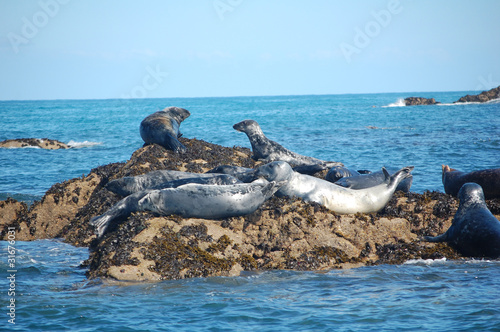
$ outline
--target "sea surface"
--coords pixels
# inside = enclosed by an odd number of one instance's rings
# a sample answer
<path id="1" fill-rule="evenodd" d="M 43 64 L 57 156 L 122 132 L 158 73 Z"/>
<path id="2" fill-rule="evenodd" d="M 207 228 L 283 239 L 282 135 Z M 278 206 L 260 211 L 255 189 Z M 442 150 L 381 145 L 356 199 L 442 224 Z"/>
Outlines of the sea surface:
<path id="1" fill-rule="evenodd" d="M 0 285 L 0 330 L 35 331 L 402 331 L 429 330 L 478 331 L 500 331 L 500 261 L 473 260 L 461 261 L 411 261 L 401 265 L 385 265 L 347 270 L 312 272 L 281 271 L 246 273 L 238 277 L 215 277 L 153 283 L 122 283 L 100 280 L 87 280 L 81 263 L 89 256 L 87 248 L 76 248 L 58 240 L 22 241 L 0 241 Z M 140 121 L 149 114 L 171 105 L 188 109 L 192 115 L 181 124 L 182 135 L 226 146 L 250 146 L 246 135 L 232 129 L 233 124 L 246 119 L 257 120 L 266 136 L 293 151 L 327 160 L 339 161 L 355 169 L 379 170 L 382 166 L 400 167 L 414 165 L 412 192 L 442 191 L 441 164 L 465 171 L 500 167 L 500 103 L 496 101 L 484 104 L 451 104 L 457 99 L 474 91 L 449 92 L 207 98 L 24 101 L 0 101 L 0 140 L 19 138 L 51 138 L 73 145 L 70 150 L 44 150 L 36 148 L 0 149 L 0 200 L 10 197 L 30 203 L 40 199 L 53 184 L 89 173 L 92 168 L 114 162 L 126 161 L 142 144 L 139 132 Z M 402 99 L 409 96 L 432 97 L 443 103 L 438 105 L 405 107 Z M 10 302 L 15 299 L 15 325 L 10 322 Z M 8 279 L 14 273 L 15 281 Z"/>

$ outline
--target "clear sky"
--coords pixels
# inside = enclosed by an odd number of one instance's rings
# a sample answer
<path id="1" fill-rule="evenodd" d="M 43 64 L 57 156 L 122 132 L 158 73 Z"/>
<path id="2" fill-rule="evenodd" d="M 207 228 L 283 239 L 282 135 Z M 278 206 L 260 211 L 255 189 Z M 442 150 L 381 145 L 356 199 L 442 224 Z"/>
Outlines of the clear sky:
<path id="1" fill-rule="evenodd" d="M 153 1 L 108 0 L 0 0 L 0 100 L 31 99 L 88 99 L 138 97 L 185 97 L 403 92 L 484 90 L 500 85 L 500 0 L 450 0 L 446 1 L 426 0 L 341 1 L 329 0 L 162 0 Z"/>

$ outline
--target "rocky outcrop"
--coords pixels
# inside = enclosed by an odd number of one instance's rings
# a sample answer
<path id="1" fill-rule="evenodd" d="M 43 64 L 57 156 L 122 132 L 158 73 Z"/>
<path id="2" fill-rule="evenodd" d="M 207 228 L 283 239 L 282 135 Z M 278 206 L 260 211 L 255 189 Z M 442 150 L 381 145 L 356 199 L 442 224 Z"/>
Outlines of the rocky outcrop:
<path id="1" fill-rule="evenodd" d="M 437 104 L 440 102 L 436 102 L 434 98 L 413 97 L 407 97 L 409 98 L 405 98 L 404 101 L 406 106 L 423 105 L 432 105 Z"/>
<path id="2" fill-rule="evenodd" d="M 445 244 L 426 243 L 419 240 L 424 234 L 433 236 L 443 233 L 449 227 L 458 206 L 457 199 L 443 193 L 397 193 L 381 212 L 368 214 L 339 215 L 317 204 L 311 204 L 295 198 L 271 198 L 255 212 L 249 215 L 218 220 L 161 216 L 146 212 L 135 212 L 114 230 L 97 240 L 88 222 L 93 216 L 100 215 L 122 198 L 104 187 L 109 181 L 120 177 L 137 175 L 160 169 L 171 169 L 195 172 L 204 172 L 222 164 L 255 167 L 260 164 L 253 160 L 249 149 L 223 147 L 194 139 L 180 139 L 188 151 L 184 154 L 176 154 L 157 145 L 151 145 L 138 149 L 126 163 L 117 163 L 98 167 L 85 176 L 54 185 L 41 200 L 30 207 L 11 199 L 0 202 L 0 220 L 1 238 L 5 239 L 8 227 L 16 227 L 16 240 L 28 240 L 59 237 L 74 245 L 90 247 L 90 256 L 86 263 L 89 278 L 112 278 L 120 280 L 154 280 L 227 275 L 237 275 L 242 271 L 282 269 L 305 270 L 317 270 L 354 267 L 377 264 L 399 264 L 409 259 L 424 258 L 460 258 L 456 252 Z M 500 200 L 490 200 L 488 205 L 497 218 L 500 214 Z"/>
<path id="3" fill-rule="evenodd" d="M 467 95 L 463 97 L 461 97 L 458 101 L 454 102 L 456 103 L 477 102 L 482 103 L 490 101 L 496 99 L 500 98 L 500 86 L 490 90 L 481 92 L 480 94 L 476 95 Z"/>
<path id="4" fill-rule="evenodd" d="M 0 142 L 0 148 L 13 148 L 36 147 L 50 150 L 61 149 L 67 149 L 72 147 L 60 141 L 45 138 L 41 139 L 35 138 L 22 138 L 20 139 L 11 139 L 5 140 Z"/>

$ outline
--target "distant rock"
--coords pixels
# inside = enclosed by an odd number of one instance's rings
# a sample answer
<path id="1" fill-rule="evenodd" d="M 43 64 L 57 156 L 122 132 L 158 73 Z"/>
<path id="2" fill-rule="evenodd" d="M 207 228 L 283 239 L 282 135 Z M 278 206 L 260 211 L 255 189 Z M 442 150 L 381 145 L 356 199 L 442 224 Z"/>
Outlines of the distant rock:
<path id="1" fill-rule="evenodd" d="M 480 94 L 476 95 L 467 95 L 463 97 L 461 97 L 458 101 L 454 102 L 456 103 L 477 102 L 482 103 L 490 101 L 496 99 L 500 98 L 500 86 L 490 90 L 481 92 Z"/>
<path id="2" fill-rule="evenodd" d="M 425 105 L 431 105 L 438 104 L 434 98 L 413 97 L 412 97 L 409 97 L 404 99 L 405 103 L 406 106 Z"/>
<path id="3" fill-rule="evenodd" d="M 0 142 L 0 148 L 13 148 L 36 147 L 50 150 L 61 149 L 67 149 L 72 147 L 60 141 L 45 138 L 41 139 L 35 138 L 22 138 L 20 139 L 11 139 L 5 140 Z"/>

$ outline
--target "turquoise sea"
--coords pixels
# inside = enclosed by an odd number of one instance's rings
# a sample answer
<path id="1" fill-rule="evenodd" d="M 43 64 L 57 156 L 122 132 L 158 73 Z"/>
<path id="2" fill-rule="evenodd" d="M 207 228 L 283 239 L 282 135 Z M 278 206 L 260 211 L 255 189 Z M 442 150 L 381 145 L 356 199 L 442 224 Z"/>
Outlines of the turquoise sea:
<path id="1" fill-rule="evenodd" d="M 444 330 L 463 331 L 500 331 L 500 261 L 413 261 L 397 266 L 388 265 L 322 272 L 279 271 L 248 273 L 238 277 L 205 278 L 137 284 L 85 279 L 85 269 L 79 266 L 88 256 L 87 248 L 76 248 L 57 240 L 14 242 L 16 265 L 14 297 L 10 294 L 8 241 L 1 241 L 0 278 L 4 281 L 0 287 L 0 329 L 22 331 L 364 331 Z M 30 203 L 41 198 L 54 183 L 81 176 L 97 166 L 129 159 L 132 153 L 143 145 L 139 133 L 139 122 L 147 115 L 168 106 L 188 108 L 192 115 L 180 125 L 184 137 L 201 139 L 226 146 L 250 146 L 247 136 L 235 131 L 231 125 L 245 119 L 255 119 L 269 138 L 296 152 L 327 160 L 340 161 L 351 168 L 377 170 L 384 166 L 415 166 L 412 192 L 442 191 L 441 164 L 465 171 L 500 167 L 500 104 L 496 101 L 484 104 L 451 104 L 457 99 L 474 91 L 447 92 L 206 98 L 24 101 L 0 101 L 0 140 L 31 137 L 55 139 L 73 145 L 75 149 L 50 151 L 34 148 L 0 149 L 0 200 L 11 197 Z M 408 96 L 434 97 L 441 105 L 404 107 L 401 100 Z M 9 323 L 9 300 L 15 298 L 15 324 Z"/>

